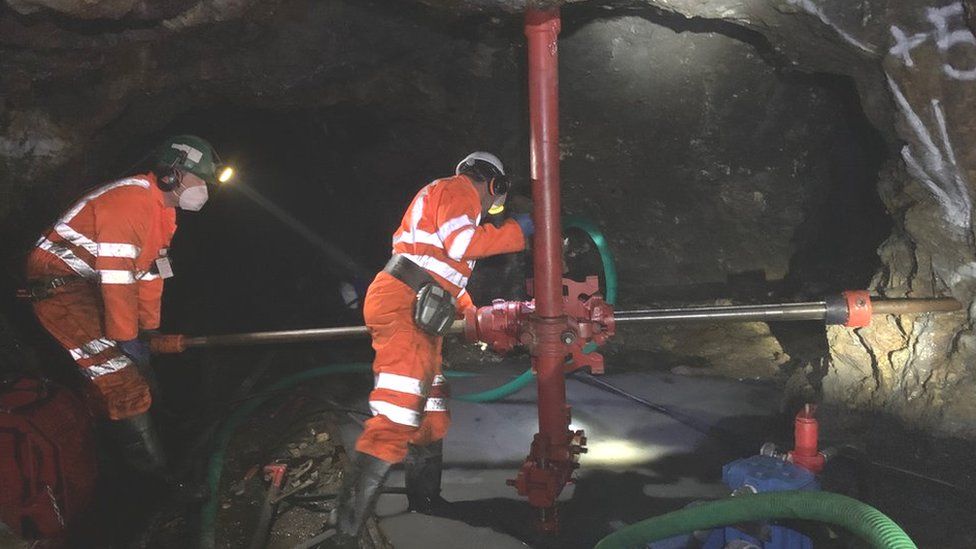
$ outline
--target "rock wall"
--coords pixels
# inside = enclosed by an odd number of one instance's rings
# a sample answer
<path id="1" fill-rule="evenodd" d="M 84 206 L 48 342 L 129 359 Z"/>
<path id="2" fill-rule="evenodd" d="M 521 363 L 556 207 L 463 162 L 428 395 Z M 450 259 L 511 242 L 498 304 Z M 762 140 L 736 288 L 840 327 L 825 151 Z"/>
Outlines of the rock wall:
<path id="1" fill-rule="evenodd" d="M 974 251 L 972 186 L 976 173 L 976 118 L 970 109 L 976 94 L 976 41 L 972 29 L 972 3 L 911 1 L 891 3 L 790 0 L 786 2 L 654 2 L 662 8 L 694 16 L 720 18 L 748 26 L 766 35 L 775 47 L 800 67 L 852 75 L 857 81 L 866 111 L 900 157 L 884 170 L 878 188 L 896 227 L 879 251 L 883 266 L 871 284 L 875 292 L 889 297 L 951 295 L 966 304 L 967 312 L 936 317 L 881 319 L 868 328 L 853 331 L 834 327 L 828 331 L 832 359 L 823 382 L 824 398 L 856 408 L 887 411 L 915 426 L 970 436 L 976 435 L 976 406 L 971 396 L 976 389 L 976 371 L 973 344 Z"/>
<path id="2" fill-rule="evenodd" d="M 830 153 L 833 142 L 844 139 L 845 113 L 835 92 L 816 79 L 780 70 L 763 43 L 752 44 L 741 39 L 759 41 L 760 35 L 735 35 L 735 27 L 712 26 L 659 17 L 650 21 L 651 13 L 620 15 L 566 8 L 567 27 L 561 42 L 561 168 L 567 212 L 594 218 L 606 231 L 626 265 L 621 271 L 624 302 L 664 298 L 679 302 L 692 286 L 724 285 L 730 275 L 754 272 L 772 282 L 784 280 L 800 239 L 797 227 L 828 200 L 836 157 Z M 845 182 L 850 186 L 871 185 L 869 179 Z"/>
<path id="3" fill-rule="evenodd" d="M 904 3 L 882 16 L 890 34 L 877 42 L 887 85 L 895 103 L 895 126 L 902 143 L 899 149 L 901 160 L 886 170 L 880 184 L 880 192 L 897 225 L 894 233 L 879 250 L 884 266 L 872 283 L 880 294 L 894 297 L 953 295 L 968 307 L 959 314 L 911 319 L 890 317 L 850 334 L 834 328 L 829 331 L 833 362 L 824 381 L 825 397 L 852 405 L 888 411 L 916 425 L 969 436 L 976 434 L 976 405 L 971 397 L 976 388 L 972 312 L 976 271 L 971 186 L 976 177 L 976 119 L 970 107 L 976 96 L 976 38 L 965 24 L 962 3 L 939 4 Z"/>

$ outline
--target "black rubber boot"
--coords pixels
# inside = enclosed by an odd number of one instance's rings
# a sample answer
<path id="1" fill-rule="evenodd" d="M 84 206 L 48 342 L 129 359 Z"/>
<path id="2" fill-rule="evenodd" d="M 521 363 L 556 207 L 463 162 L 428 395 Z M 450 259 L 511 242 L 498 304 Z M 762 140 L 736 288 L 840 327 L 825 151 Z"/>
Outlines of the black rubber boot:
<path id="1" fill-rule="evenodd" d="M 359 538 L 367 518 L 373 513 L 375 505 L 390 471 L 392 464 L 368 454 L 357 452 L 353 470 L 344 480 L 339 496 L 334 525 L 337 532 L 325 545 L 329 547 L 358 547 Z"/>
<path id="2" fill-rule="evenodd" d="M 111 421 L 109 425 L 109 429 L 120 450 L 124 462 L 133 470 L 162 478 L 167 477 L 167 463 L 165 455 L 150 414 L 146 412 L 141 414 L 124 419 Z"/>
<path id="3" fill-rule="evenodd" d="M 187 502 L 198 502 L 206 499 L 207 493 L 203 485 L 183 482 L 169 468 L 167 459 L 150 414 L 146 412 L 129 418 L 109 422 L 109 431 L 119 447 L 124 462 L 132 470 L 150 476 L 165 485 L 176 498 Z"/>
<path id="4" fill-rule="evenodd" d="M 440 496 L 441 490 L 441 478 L 443 466 L 443 441 L 439 440 L 426 446 L 409 445 L 408 454 L 404 462 L 405 472 L 405 486 L 408 499 L 408 510 L 428 514 L 442 508 L 449 503 Z"/>

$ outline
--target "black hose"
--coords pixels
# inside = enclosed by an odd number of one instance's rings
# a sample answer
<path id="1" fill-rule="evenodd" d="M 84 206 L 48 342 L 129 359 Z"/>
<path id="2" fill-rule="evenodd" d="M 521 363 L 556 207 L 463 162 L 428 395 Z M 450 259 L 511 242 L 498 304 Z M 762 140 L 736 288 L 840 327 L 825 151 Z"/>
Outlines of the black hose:
<path id="1" fill-rule="evenodd" d="M 676 411 L 668 407 L 648 400 L 633 394 L 591 374 L 580 371 L 576 371 L 569 375 L 578 381 L 596 388 L 628 399 L 646 408 L 670 418 L 706 436 L 717 440 L 739 452 L 754 452 L 755 448 L 740 441 L 742 437 L 734 433 L 718 427 L 705 424 L 687 415 Z"/>

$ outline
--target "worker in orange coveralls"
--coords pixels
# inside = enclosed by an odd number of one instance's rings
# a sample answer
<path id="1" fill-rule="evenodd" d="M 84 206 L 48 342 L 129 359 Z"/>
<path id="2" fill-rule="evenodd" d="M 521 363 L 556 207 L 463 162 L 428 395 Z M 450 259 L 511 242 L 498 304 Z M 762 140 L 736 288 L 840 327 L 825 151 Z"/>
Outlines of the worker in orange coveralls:
<path id="1" fill-rule="evenodd" d="M 216 154 L 210 144 L 196 136 L 179 136 L 168 139 L 148 157 L 150 171 L 99 186 L 79 200 L 38 240 L 27 261 L 28 294 L 40 323 L 70 354 L 89 383 L 85 386 L 87 401 L 94 414 L 108 421 L 108 432 L 121 449 L 123 458 L 133 469 L 167 478 L 166 460 L 148 411 L 152 401 L 149 343 L 139 333 L 159 328 L 163 279 L 173 275 L 166 252 L 176 229 L 176 209 L 199 211 L 208 198 L 206 183 L 217 182 Z M 229 178 L 230 170 L 223 170 L 219 179 Z"/>
<path id="2" fill-rule="evenodd" d="M 441 370 L 441 337 L 460 311 L 474 306 L 465 288 L 477 258 L 522 251 L 535 226 L 529 214 L 517 214 L 498 227 L 480 223 L 485 215 L 502 212 L 509 185 L 501 160 L 487 152 L 474 152 L 457 164 L 455 176 L 437 180 L 425 186 L 416 194 L 393 237 L 393 257 L 368 288 L 364 303 L 364 317 L 371 334 L 375 356 L 373 367 L 376 382 L 368 400 L 374 416 L 368 420 L 357 442 L 354 471 L 345 478 L 333 522 L 338 534 L 330 541 L 332 545 L 355 545 L 364 522 L 373 508 L 392 465 L 405 460 L 407 492 L 412 510 L 426 511 L 440 501 L 441 442 L 450 423 L 445 380 Z"/>

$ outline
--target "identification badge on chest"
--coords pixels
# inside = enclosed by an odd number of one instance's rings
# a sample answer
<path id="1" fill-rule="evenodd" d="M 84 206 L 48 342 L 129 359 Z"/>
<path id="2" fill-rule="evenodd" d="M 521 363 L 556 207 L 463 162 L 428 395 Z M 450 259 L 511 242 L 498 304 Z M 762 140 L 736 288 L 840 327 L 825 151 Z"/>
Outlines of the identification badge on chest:
<path id="1" fill-rule="evenodd" d="M 168 257 L 164 256 L 156 259 L 154 263 L 157 271 L 161 279 L 166 279 L 174 276 L 172 265 Z"/>

